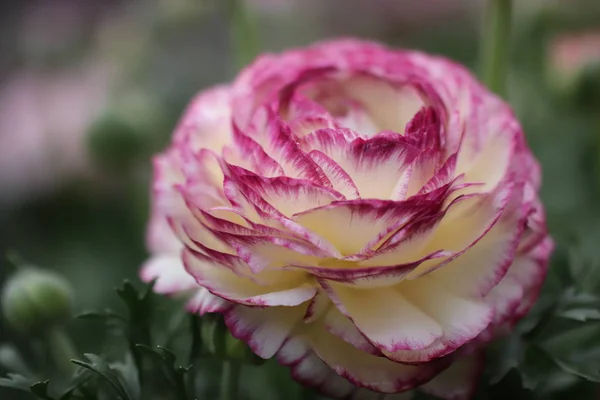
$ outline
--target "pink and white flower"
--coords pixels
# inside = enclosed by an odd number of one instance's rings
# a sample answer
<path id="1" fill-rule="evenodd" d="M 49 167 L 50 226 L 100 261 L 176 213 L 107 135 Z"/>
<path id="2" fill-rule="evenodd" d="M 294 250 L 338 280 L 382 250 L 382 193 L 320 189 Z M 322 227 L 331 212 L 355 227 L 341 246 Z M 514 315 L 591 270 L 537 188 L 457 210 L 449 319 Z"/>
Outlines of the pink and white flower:
<path id="1" fill-rule="evenodd" d="M 406 399 L 414 387 L 447 399 L 469 398 L 481 368 L 480 346 L 523 316 L 534 302 L 545 275 L 552 242 L 547 234 L 543 208 L 538 198 L 541 171 L 525 142 L 523 133 L 509 106 L 478 83 L 466 69 L 445 59 L 411 51 L 397 51 L 369 42 L 338 40 L 276 55 L 263 55 L 231 84 L 203 91 L 192 102 L 175 131 L 171 147 L 156 158 L 149 240 L 154 256 L 140 272 L 145 280 L 156 278 L 158 293 L 194 292 L 188 307 L 195 312 L 222 312 L 233 335 L 246 341 L 256 354 L 265 358 L 276 356 L 299 381 L 332 396 L 359 399 Z"/>

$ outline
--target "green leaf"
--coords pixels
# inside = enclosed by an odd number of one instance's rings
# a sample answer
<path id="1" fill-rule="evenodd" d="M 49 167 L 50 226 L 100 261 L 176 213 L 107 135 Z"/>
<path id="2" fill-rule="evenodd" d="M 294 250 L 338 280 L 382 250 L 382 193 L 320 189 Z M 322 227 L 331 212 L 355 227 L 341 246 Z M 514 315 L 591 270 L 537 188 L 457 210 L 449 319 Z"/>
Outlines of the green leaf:
<path id="1" fill-rule="evenodd" d="M 133 400 L 133 398 L 124 387 L 116 371 L 108 365 L 106 361 L 100 357 L 94 354 L 83 354 L 90 362 L 90 363 L 78 360 L 72 360 L 73 363 L 81 367 L 89 370 L 97 374 L 107 382 L 114 390 L 118 395 L 117 399 L 122 400 Z"/>
<path id="2" fill-rule="evenodd" d="M 188 394 L 188 388 L 186 387 L 185 376 L 192 368 L 192 365 L 185 367 L 176 365 L 176 356 L 169 350 L 158 345 L 155 350 L 143 345 L 137 345 L 136 347 L 144 354 L 150 357 L 153 362 L 157 363 L 167 380 L 175 391 L 179 400 L 186 400 L 193 397 L 193 394 Z"/>
<path id="3" fill-rule="evenodd" d="M 131 350 L 135 349 L 135 344 L 140 343 L 149 345 L 151 341 L 150 329 L 153 315 L 153 294 L 152 290 L 154 282 L 146 286 L 146 290 L 141 293 L 126 279 L 120 288 L 116 289 L 117 294 L 125 304 L 128 310 L 129 323 L 127 326 Z"/>
<path id="4" fill-rule="evenodd" d="M 582 361 L 575 362 L 571 360 L 563 360 L 556 358 L 554 360 L 564 371 L 580 377 L 590 381 L 596 382 L 600 383 L 600 360 L 588 360 L 584 362 Z"/>
<path id="5" fill-rule="evenodd" d="M 31 386 L 37 383 L 35 380 L 26 377 L 22 375 L 13 373 L 6 374 L 6 378 L 0 378 L 0 387 L 4 387 L 11 388 L 23 391 L 30 392 L 31 390 Z"/>
<path id="6" fill-rule="evenodd" d="M 532 390 L 537 390 L 545 385 L 548 381 L 550 376 L 560 370 L 550 355 L 542 348 L 536 345 L 529 345 L 524 354 L 519 370 L 524 388 Z"/>
<path id="7" fill-rule="evenodd" d="M 490 379 L 490 384 L 496 384 L 502 380 L 507 375 L 509 371 L 517 367 L 521 364 L 524 357 L 525 348 L 525 344 L 520 336 L 515 333 L 499 344 L 498 354 L 499 354 L 495 367 L 492 371 L 492 375 Z"/>
<path id="8" fill-rule="evenodd" d="M 598 309 L 582 308 L 576 308 L 574 309 L 567 310 L 558 314 L 559 317 L 570 319 L 583 322 L 590 320 L 600 320 L 600 312 Z"/>

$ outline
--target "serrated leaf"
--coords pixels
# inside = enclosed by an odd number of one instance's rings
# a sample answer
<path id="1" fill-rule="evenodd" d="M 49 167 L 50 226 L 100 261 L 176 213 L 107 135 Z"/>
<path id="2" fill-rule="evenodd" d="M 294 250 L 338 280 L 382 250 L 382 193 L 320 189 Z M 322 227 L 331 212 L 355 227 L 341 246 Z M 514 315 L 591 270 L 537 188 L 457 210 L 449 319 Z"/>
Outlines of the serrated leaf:
<path id="1" fill-rule="evenodd" d="M 155 350 L 143 345 L 137 345 L 136 347 L 144 354 L 150 357 L 153 361 L 157 363 L 167 380 L 176 392 L 178 397 L 177 398 L 181 400 L 185 400 L 190 398 L 186 385 L 184 376 L 192 369 L 192 365 L 185 367 L 176 365 L 176 356 L 169 350 L 158 345 Z"/>
<path id="2" fill-rule="evenodd" d="M 97 374 L 107 382 L 114 390 L 117 394 L 119 400 L 134 400 L 124 387 L 117 374 L 102 358 L 94 354 L 88 354 L 83 355 L 91 362 L 89 363 L 78 360 L 72 360 L 73 363 L 81 367 L 89 370 Z"/>

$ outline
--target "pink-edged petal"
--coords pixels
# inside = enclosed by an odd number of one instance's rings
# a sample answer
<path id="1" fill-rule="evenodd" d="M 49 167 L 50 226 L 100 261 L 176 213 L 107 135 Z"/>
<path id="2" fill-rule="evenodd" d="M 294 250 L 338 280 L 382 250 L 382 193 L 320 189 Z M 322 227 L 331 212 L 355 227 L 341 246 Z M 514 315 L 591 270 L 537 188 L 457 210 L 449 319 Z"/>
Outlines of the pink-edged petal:
<path id="1" fill-rule="evenodd" d="M 430 192 L 451 182 L 456 176 L 456 169 L 457 157 L 455 153 L 448 158 L 440 168 L 424 186 L 420 189 L 419 193 L 426 193 Z"/>
<path id="2" fill-rule="evenodd" d="M 257 142 L 240 131 L 238 127 L 234 125 L 234 146 L 224 149 L 224 157 L 226 161 L 234 165 L 237 165 L 268 177 L 285 175 L 282 167 L 272 158 L 264 150 Z"/>
<path id="3" fill-rule="evenodd" d="M 246 342 L 255 353 L 259 356 L 266 359 L 271 357 L 278 352 L 290 334 L 292 330 L 301 320 L 307 307 L 282 307 L 254 308 L 238 305 L 225 312 L 225 321 L 229 329 L 233 336 Z"/>
<path id="4" fill-rule="evenodd" d="M 198 285 L 193 277 L 186 272 L 179 252 L 175 253 L 154 255 L 143 265 L 139 275 L 143 281 L 148 282 L 155 280 L 154 291 L 163 294 L 179 293 L 188 291 L 198 287 Z"/>
<path id="5" fill-rule="evenodd" d="M 432 363 L 420 366 L 406 365 L 394 362 L 385 358 L 372 355 L 358 349 L 329 333 L 318 330 L 309 335 L 310 345 L 315 353 L 330 367 L 337 373 L 348 380 L 356 386 L 382 393 L 397 393 L 409 390 L 427 381 L 444 367 L 444 363 Z"/>
<path id="6" fill-rule="evenodd" d="M 548 256 L 554 247 L 551 239 L 547 238 L 528 254 L 518 255 L 504 277 L 496 287 L 487 295 L 485 300 L 496 309 L 496 316 L 493 323 L 498 326 L 507 321 L 513 323 L 528 311 L 537 297 L 547 272 Z"/>
<path id="7" fill-rule="evenodd" d="M 426 276 L 413 281 L 400 285 L 398 289 L 410 303 L 435 320 L 442 327 L 443 333 L 441 337 L 425 349 L 413 351 L 384 352 L 386 356 L 398 362 L 417 363 L 427 362 L 433 359 L 442 357 L 454 351 L 475 338 L 489 326 L 494 316 L 494 309 L 483 300 L 461 297 L 446 290 L 442 284 Z"/>
<path id="8" fill-rule="evenodd" d="M 516 184 L 510 182 L 501 186 L 491 193 L 466 195 L 455 199 L 429 241 L 423 250 L 425 254 L 441 249 L 454 253 L 441 263 L 437 261 L 423 264 L 409 274 L 408 279 L 414 279 L 431 272 L 461 257 L 481 240 L 485 238 L 489 232 L 499 221 L 504 214 L 504 221 L 497 229 L 498 234 L 486 239 L 491 243 L 496 239 L 505 238 L 518 239 L 522 227 L 521 214 L 518 210 L 518 205 L 522 193 L 521 188 Z M 475 271 L 477 277 L 485 281 L 492 275 L 500 279 L 506 270 L 501 267 L 507 267 L 506 263 L 496 263 L 490 268 L 482 268 Z M 493 249 L 497 261 L 507 259 L 506 255 L 510 252 L 511 246 L 516 240 L 510 240 L 508 244 L 499 253 Z M 485 261 L 484 265 L 493 264 Z M 483 286 L 476 289 L 483 291 Z"/>
<path id="9" fill-rule="evenodd" d="M 331 187 L 330 184 L 321 169 L 301 149 L 293 136 L 289 126 L 288 126 L 276 115 L 269 108 L 264 108 L 255 116 L 258 120 L 254 129 L 250 132 L 245 133 L 260 145 L 271 158 L 281 166 L 286 176 L 301 179 L 306 179 L 318 184 Z"/>
<path id="10" fill-rule="evenodd" d="M 387 266 L 360 267 L 355 261 L 333 260 L 326 260 L 320 263 L 320 266 L 301 266 L 295 265 L 288 268 L 302 270 L 308 272 L 317 278 L 319 282 L 326 286 L 328 281 L 338 282 L 364 289 L 368 288 L 387 287 L 400 283 L 411 272 L 420 265 L 438 259 L 442 260 L 448 257 L 446 252 L 440 251 L 426 256 L 421 259 L 409 263 Z"/>
<path id="11" fill-rule="evenodd" d="M 436 108 L 431 106 L 427 107 L 422 107 L 407 124 L 405 133 L 405 137 L 416 146 L 421 149 L 429 149 L 439 153 L 441 149 L 439 148 L 443 143 L 445 138 L 442 135 L 442 124 Z"/>
<path id="12" fill-rule="evenodd" d="M 497 285 L 507 272 L 514 258 L 524 226 L 524 217 L 521 211 L 519 202 L 521 197 L 516 190 L 497 222 L 472 246 L 462 254 L 430 274 L 431 277 L 443 283 L 445 287 L 456 293 L 465 294 L 472 296 L 484 296 Z"/>
<path id="13" fill-rule="evenodd" d="M 383 351 L 392 352 L 403 350 L 420 350 L 426 348 L 443 336 L 443 327 L 436 321 L 407 300 L 396 287 L 384 287 L 373 289 L 360 289 L 333 282 L 327 282 L 326 290 L 340 311 L 352 320 L 356 326 L 375 346 Z"/>
<path id="14" fill-rule="evenodd" d="M 231 140 L 231 126 L 230 122 L 231 112 L 231 91 L 230 87 L 223 85 L 219 85 L 205 90 L 198 94 L 192 101 L 184 113 L 175 131 L 174 138 L 174 142 L 178 144 L 184 144 L 192 149 L 197 150 L 201 147 L 207 147 L 218 151 Z"/>
<path id="15" fill-rule="evenodd" d="M 347 133 L 343 130 L 327 129 L 321 129 L 305 137 L 302 144 L 305 148 L 321 152 L 327 156 L 341 167 L 353 180 L 362 198 L 385 199 L 390 199 L 399 181 L 403 176 L 403 172 L 418 154 L 418 149 L 406 142 L 400 135 L 392 136 L 388 133 L 367 139 L 359 138 L 349 139 L 352 135 Z"/>
<path id="16" fill-rule="evenodd" d="M 423 106 L 423 101 L 419 92 L 414 87 L 406 86 L 398 88 L 383 80 L 372 77 L 364 76 L 351 79 L 344 83 L 343 88 L 349 97 L 353 98 L 361 102 L 380 131 L 387 130 L 394 131 L 400 134 L 404 133 L 405 126 L 419 110 Z"/>
<path id="17" fill-rule="evenodd" d="M 338 337 L 356 348 L 373 355 L 379 355 L 382 353 L 370 343 L 363 334 L 359 331 L 351 320 L 345 316 L 335 307 L 330 307 L 323 317 L 323 323 L 328 332 Z"/>
<path id="18" fill-rule="evenodd" d="M 199 254 L 186 249 L 183 255 L 184 265 L 189 274 L 193 276 L 198 284 L 204 287 L 212 293 L 229 301 L 241 304 L 256 306 L 295 306 L 310 300 L 316 293 L 316 288 L 310 283 L 306 275 L 288 271 L 279 272 L 281 279 L 275 280 L 276 284 L 266 286 L 260 285 L 244 276 L 240 276 L 230 269 Z"/>
<path id="19" fill-rule="evenodd" d="M 300 212 L 330 204 L 332 202 L 343 198 L 340 194 L 330 189 L 320 186 L 314 184 L 309 181 L 304 181 L 285 177 L 265 178 L 255 175 L 247 175 L 240 178 L 245 187 L 249 187 L 280 213 L 288 217 Z"/>
<path id="20" fill-rule="evenodd" d="M 273 269 L 277 269 L 288 266 L 314 265 L 323 257 L 328 255 L 315 247 L 298 240 L 284 238 L 255 236 L 254 237 L 229 235 L 223 237 L 236 249 L 237 253 L 250 267 L 253 272 L 257 273 L 264 270 Z"/>
<path id="21" fill-rule="evenodd" d="M 368 244 L 377 238 L 382 232 L 386 232 L 409 221 L 416 210 L 413 206 L 396 202 L 372 200 L 355 200 L 338 202 L 295 215 L 293 219 L 298 223 L 324 238 L 338 249 L 342 255 L 353 255 L 359 252 Z"/>
<path id="22" fill-rule="evenodd" d="M 277 358 L 280 363 L 290 367 L 292 377 L 297 381 L 306 386 L 315 388 L 324 394 L 336 398 L 345 398 L 357 390 L 355 386 L 347 380 L 339 375 L 320 359 L 310 348 L 310 344 L 306 338 L 295 336 L 291 336 L 285 342 L 277 354 Z"/>
<path id="23" fill-rule="evenodd" d="M 231 307 L 232 303 L 212 294 L 207 290 L 203 288 L 198 288 L 186 304 L 186 310 L 192 313 L 196 313 L 201 316 L 207 313 L 223 312 Z"/>
<path id="24" fill-rule="evenodd" d="M 347 200 L 359 198 L 360 195 L 356 186 L 350 175 L 338 164 L 325 154 L 317 150 L 313 150 L 308 153 L 309 157 L 318 164 L 332 184 L 334 189 L 343 195 L 344 195 Z"/>
<path id="25" fill-rule="evenodd" d="M 459 152 L 456 167 L 456 175 L 465 173 L 465 179 L 469 182 L 475 182 L 484 184 L 476 190 L 480 191 L 489 191 L 494 189 L 499 182 L 504 178 L 511 167 L 511 162 L 514 158 L 518 139 L 519 128 L 512 119 L 501 121 L 492 120 L 488 124 L 502 124 L 502 126 L 496 127 L 484 127 L 490 130 L 495 129 L 498 133 L 485 138 L 485 143 L 481 144 L 480 148 L 463 142 Z"/>
<path id="26" fill-rule="evenodd" d="M 445 400 L 467 400 L 472 398 L 475 392 L 479 378 L 483 370 L 483 356 L 480 352 L 464 357 L 456 361 L 448 368 L 427 383 L 419 388 L 424 392 L 430 394 Z"/>
<path id="27" fill-rule="evenodd" d="M 181 242 L 173 232 L 165 216 L 155 212 L 151 216 L 148 226 L 148 230 L 146 240 L 149 251 L 154 254 L 163 253 L 178 253 L 182 246 Z"/>
<path id="28" fill-rule="evenodd" d="M 316 295 L 312 298 L 308 304 L 307 310 L 305 315 L 303 319 L 305 323 L 311 323 L 316 321 L 320 319 L 327 313 L 329 309 L 333 307 L 333 304 L 325 292 L 321 290 L 319 290 Z"/>

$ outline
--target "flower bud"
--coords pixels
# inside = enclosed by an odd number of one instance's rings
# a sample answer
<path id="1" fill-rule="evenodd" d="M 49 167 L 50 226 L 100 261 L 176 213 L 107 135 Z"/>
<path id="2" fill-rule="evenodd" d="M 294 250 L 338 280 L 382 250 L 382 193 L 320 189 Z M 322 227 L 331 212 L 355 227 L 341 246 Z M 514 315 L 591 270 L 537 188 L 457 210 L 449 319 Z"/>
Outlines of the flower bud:
<path id="1" fill-rule="evenodd" d="M 16 273 L 9 278 L 2 289 L 2 307 L 4 316 L 9 326 L 23 333 L 35 333 L 40 329 L 58 325 L 66 321 L 71 316 L 73 301 L 73 291 L 68 281 L 56 273 L 33 268 L 27 268 Z"/>

